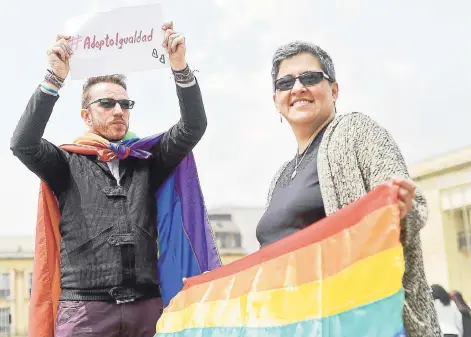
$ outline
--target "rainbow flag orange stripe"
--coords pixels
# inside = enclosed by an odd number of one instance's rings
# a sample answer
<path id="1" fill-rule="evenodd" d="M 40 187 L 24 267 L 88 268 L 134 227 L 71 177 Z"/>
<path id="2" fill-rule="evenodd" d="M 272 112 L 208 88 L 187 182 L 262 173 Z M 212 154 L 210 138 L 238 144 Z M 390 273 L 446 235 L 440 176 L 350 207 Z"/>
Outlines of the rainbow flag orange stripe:
<path id="1" fill-rule="evenodd" d="M 156 336 L 161 337 L 284 336 L 324 336 L 361 337 L 378 336 L 391 337 L 398 336 L 403 332 L 402 311 L 404 296 L 402 281 L 404 270 L 404 260 L 399 238 L 399 213 L 397 205 L 397 187 L 386 183 L 333 215 L 297 233 L 275 243 L 245 258 L 202 275 L 187 279 L 182 290 L 174 297 L 158 322 Z"/>

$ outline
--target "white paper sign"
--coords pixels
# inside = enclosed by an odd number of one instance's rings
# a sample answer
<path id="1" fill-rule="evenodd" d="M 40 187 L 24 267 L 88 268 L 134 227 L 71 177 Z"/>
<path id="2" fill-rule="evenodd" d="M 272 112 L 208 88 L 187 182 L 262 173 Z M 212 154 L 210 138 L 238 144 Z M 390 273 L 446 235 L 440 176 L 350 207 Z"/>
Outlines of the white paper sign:
<path id="1" fill-rule="evenodd" d="M 72 36 L 69 43 L 73 51 L 70 63 L 70 74 L 72 79 L 81 79 L 89 77 L 119 73 L 124 74 L 132 72 L 169 67 L 168 54 L 162 46 L 163 32 L 161 28 L 164 22 L 161 3 L 148 5 L 118 8 L 107 12 L 98 12 L 85 15 L 68 20 L 66 24 L 66 32 Z"/>

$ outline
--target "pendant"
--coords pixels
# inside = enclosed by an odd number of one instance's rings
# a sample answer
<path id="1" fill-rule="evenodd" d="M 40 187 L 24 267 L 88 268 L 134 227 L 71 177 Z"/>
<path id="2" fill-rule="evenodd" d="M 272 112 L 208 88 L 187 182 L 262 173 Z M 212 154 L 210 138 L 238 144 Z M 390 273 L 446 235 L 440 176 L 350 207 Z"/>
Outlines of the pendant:
<path id="1" fill-rule="evenodd" d="M 291 179 L 294 179 L 297 173 L 296 169 L 292 174 L 291 177 Z"/>

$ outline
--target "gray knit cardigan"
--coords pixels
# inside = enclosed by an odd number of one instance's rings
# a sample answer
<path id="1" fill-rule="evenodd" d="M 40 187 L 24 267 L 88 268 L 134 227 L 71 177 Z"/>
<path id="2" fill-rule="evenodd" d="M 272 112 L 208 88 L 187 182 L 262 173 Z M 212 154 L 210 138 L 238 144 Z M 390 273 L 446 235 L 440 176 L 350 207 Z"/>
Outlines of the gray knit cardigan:
<path id="1" fill-rule="evenodd" d="M 388 132 L 369 117 L 361 113 L 353 113 L 336 116 L 327 128 L 320 145 L 317 162 L 320 186 L 326 215 L 331 215 L 339 209 L 362 197 L 368 192 L 393 177 L 403 177 L 410 178 L 406 164 L 397 145 Z M 403 312 L 404 325 L 408 337 L 442 337 L 431 295 L 431 291 L 425 276 L 421 246 L 420 231 L 426 223 L 428 212 L 426 202 L 418 188 L 412 210 L 402 222 L 401 241 L 404 249 L 405 271 L 403 278 L 403 285 L 405 292 L 405 304 Z M 277 172 L 271 184 L 268 196 L 267 207 L 270 201 L 276 183 L 289 163 L 285 163 Z"/>

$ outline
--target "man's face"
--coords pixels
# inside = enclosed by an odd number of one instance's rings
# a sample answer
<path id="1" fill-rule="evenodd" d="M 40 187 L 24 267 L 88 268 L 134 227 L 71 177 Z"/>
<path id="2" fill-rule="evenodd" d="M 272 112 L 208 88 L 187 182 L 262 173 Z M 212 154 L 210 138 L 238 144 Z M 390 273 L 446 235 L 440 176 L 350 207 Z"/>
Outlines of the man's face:
<path id="1" fill-rule="evenodd" d="M 129 99 L 126 91 L 122 86 L 114 83 L 99 83 L 92 86 L 89 90 L 89 95 L 90 99 L 88 108 L 82 110 L 82 117 L 87 125 L 89 126 L 91 132 L 101 136 L 111 141 L 117 141 L 123 139 L 129 128 L 129 119 L 130 115 L 129 110 L 117 103 L 112 105 L 94 101 L 101 99 L 127 100 Z"/>

